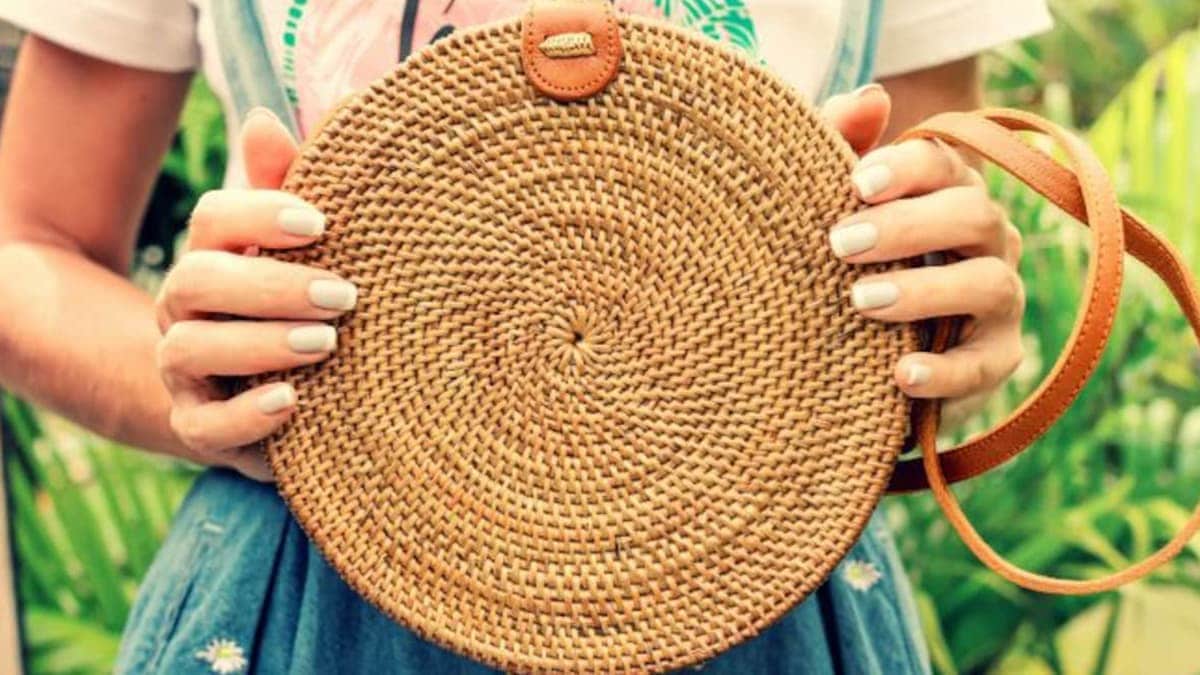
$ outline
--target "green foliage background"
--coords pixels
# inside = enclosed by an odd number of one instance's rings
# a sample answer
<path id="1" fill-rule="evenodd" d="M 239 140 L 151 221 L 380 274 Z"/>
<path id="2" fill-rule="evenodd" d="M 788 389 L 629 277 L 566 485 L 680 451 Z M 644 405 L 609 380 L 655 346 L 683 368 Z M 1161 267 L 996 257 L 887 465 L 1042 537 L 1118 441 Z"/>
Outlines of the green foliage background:
<path id="1" fill-rule="evenodd" d="M 1078 403 L 1030 453 L 957 491 L 985 537 L 1014 561 L 1045 573 L 1082 577 L 1098 575 L 1144 555 L 1174 532 L 1200 494 L 1200 363 L 1186 324 L 1161 285 L 1136 264 L 1131 266 L 1110 349 Z M 93 437 L 8 397 L 3 401 L 11 452 L 6 453 L 28 662 L 31 673 L 96 673 L 109 671 L 132 598 L 195 471 L 176 462 L 137 453 Z M 991 102 L 1034 110 L 1082 131 L 1113 172 L 1124 200 L 1178 244 L 1195 270 L 1200 270 L 1200 46 L 1200 4 L 1192 0 L 1061 0 L 1052 4 L 1058 24 L 1053 32 L 996 51 L 986 59 Z M 884 503 L 914 582 L 935 669 L 940 673 L 1200 673 L 1200 543 L 1149 581 L 1100 597 L 1056 598 L 1021 591 L 982 569 L 959 541 L 929 497 L 915 494 Z M 1087 254 L 1085 232 L 997 172 L 988 179 L 1027 239 L 1021 272 L 1028 289 L 1026 332 L 1029 358 L 1006 391 L 963 432 L 981 430 L 1015 407 L 1052 364 L 1071 329 Z M 218 186 L 226 155 L 220 109 L 203 82 L 196 83 L 147 217 L 135 279 L 151 287 L 169 261 L 180 229 L 200 192 Z"/>

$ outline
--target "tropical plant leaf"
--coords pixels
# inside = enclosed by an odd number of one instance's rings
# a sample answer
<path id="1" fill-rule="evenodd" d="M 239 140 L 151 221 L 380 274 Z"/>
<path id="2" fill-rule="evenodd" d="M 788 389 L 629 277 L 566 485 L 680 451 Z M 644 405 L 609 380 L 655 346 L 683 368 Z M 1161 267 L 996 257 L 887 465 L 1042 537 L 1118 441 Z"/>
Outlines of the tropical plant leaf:
<path id="1" fill-rule="evenodd" d="M 30 656 L 30 673 L 95 674 L 111 672 L 119 647 L 120 633 L 104 630 L 91 621 L 33 607 L 25 613 L 24 620 L 29 642 L 27 646 Z"/>

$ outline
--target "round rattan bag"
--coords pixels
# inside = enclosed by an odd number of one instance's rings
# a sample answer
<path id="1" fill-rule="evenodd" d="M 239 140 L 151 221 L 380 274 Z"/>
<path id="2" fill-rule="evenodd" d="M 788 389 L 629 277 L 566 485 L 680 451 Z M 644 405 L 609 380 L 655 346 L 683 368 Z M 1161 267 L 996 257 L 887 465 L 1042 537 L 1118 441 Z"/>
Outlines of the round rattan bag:
<path id="1" fill-rule="evenodd" d="M 327 234 L 316 246 L 280 256 L 337 272 L 359 286 L 359 304 L 339 325 L 339 348 L 328 362 L 290 374 L 301 401 L 292 422 L 265 444 L 279 489 L 302 526 L 354 591 L 418 634 L 487 664 L 514 671 L 659 671 L 703 661 L 763 630 L 819 586 L 856 540 L 883 492 L 907 433 L 909 406 L 893 384 L 892 364 L 916 343 L 914 329 L 865 320 L 850 307 L 849 285 L 874 269 L 843 264 L 829 251 L 827 228 L 859 207 L 849 179 L 853 153 L 801 98 L 768 72 L 712 41 L 653 21 L 612 15 L 607 2 L 569 0 L 535 6 L 524 18 L 454 35 L 424 50 L 334 112 L 307 143 L 284 185 L 328 214 Z"/>

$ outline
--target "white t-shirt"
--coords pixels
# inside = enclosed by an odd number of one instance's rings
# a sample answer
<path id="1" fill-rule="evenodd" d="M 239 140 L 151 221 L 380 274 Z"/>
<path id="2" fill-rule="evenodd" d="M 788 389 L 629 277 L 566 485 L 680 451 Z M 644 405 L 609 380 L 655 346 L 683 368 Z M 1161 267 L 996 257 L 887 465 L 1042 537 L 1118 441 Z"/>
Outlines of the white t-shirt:
<path id="1" fill-rule="evenodd" d="M 82 53 L 129 66 L 166 71 L 201 69 L 226 107 L 231 133 L 237 133 L 238 96 L 257 83 L 245 83 L 245 70 L 229 64 L 256 49 L 273 70 L 271 86 L 294 113 L 298 132 L 304 135 L 341 99 L 386 73 L 411 52 L 461 27 L 518 15 L 527 0 L 0 0 L 0 18 Z M 690 27 L 753 54 L 807 96 L 818 98 L 865 81 L 949 62 L 1046 29 L 1052 24 L 1044 0 L 706 0 L 613 0 L 620 11 L 656 16 Z M 228 184 L 242 183 L 240 159 L 231 155 Z"/>

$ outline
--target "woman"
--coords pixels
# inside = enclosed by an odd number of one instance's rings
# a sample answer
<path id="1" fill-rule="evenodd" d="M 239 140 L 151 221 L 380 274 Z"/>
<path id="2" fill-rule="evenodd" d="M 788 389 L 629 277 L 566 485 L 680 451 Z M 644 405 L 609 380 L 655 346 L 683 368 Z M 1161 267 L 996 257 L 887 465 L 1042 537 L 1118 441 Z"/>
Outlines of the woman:
<path id="1" fill-rule="evenodd" d="M 275 372 L 321 361 L 337 348 L 329 321 L 354 308 L 357 289 L 330 273 L 250 255 L 253 250 L 302 247 L 321 239 L 325 219 L 316 209 L 278 190 L 297 141 L 338 99 L 382 74 L 414 50 L 467 24 L 514 15 L 524 0 L 42 0 L 0 0 L 0 15 L 33 33 L 22 51 L 0 145 L 0 270 L 0 384 L 118 440 L 213 467 L 194 487 L 139 595 L 123 641 L 118 667 L 121 672 L 470 672 L 484 668 L 416 638 L 353 595 L 307 541 L 269 485 L 270 474 L 254 443 L 287 421 L 299 401 L 285 377 L 230 398 L 212 382 L 215 376 Z M 910 396 L 965 400 L 996 388 L 1019 363 L 1022 288 L 1015 270 L 1020 238 L 987 196 L 978 174 L 953 151 L 932 142 L 911 141 L 869 152 L 878 141 L 936 111 L 977 106 L 980 98 L 975 52 L 1044 28 L 1050 19 L 1038 0 L 890 0 L 886 6 L 864 0 L 727 0 L 711 3 L 617 0 L 618 8 L 688 25 L 760 57 L 801 90 L 824 101 L 824 113 L 863 156 L 853 182 L 871 207 L 830 229 L 831 250 L 854 265 L 953 250 L 963 257 L 959 263 L 869 276 L 846 299 L 871 319 L 895 322 L 950 315 L 972 316 L 963 344 L 944 354 L 908 353 L 894 366 L 897 385 Z M 708 672 L 928 672 L 928 661 L 912 613 L 910 593 L 885 528 L 877 520 L 822 589 L 765 633 L 704 665 Z M 233 142 L 226 189 L 204 195 L 191 217 L 190 239 L 154 300 L 126 281 L 139 216 L 172 135 L 192 71 L 200 67 L 225 103 Z"/>

